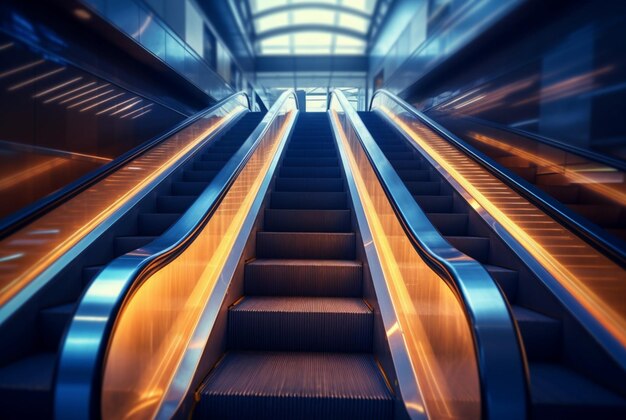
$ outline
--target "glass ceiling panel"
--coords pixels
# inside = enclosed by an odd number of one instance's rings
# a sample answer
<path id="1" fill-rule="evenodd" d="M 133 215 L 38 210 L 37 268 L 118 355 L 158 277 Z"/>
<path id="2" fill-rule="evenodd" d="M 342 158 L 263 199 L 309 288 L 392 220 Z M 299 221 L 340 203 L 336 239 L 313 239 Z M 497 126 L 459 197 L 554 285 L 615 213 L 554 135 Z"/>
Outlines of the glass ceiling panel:
<path id="1" fill-rule="evenodd" d="M 254 28 L 258 37 L 257 46 L 259 54 L 264 55 L 304 54 L 319 55 L 344 54 L 356 55 L 365 54 L 366 45 L 365 36 L 371 24 L 371 17 L 376 0 L 320 0 L 316 1 L 306 0 L 248 0 L 253 17 Z M 310 26 L 319 26 L 338 29 L 324 32 L 311 32 Z M 305 6 L 297 6 L 304 2 Z M 277 33 L 271 33 L 277 29 Z"/>

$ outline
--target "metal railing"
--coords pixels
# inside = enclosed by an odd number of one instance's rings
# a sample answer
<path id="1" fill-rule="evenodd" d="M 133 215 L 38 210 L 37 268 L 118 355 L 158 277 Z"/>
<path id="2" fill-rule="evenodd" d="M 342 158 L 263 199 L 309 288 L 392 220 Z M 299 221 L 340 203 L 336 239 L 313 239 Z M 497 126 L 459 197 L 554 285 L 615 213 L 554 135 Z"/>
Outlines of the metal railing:
<path id="1" fill-rule="evenodd" d="M 387 289 L 392 301 L 396 318 L 394 329 L 402 333 L 423 401 L 423 408 L 432 418 L 496 418 L 505 417 L 526 418 L 527 377 L 519 335 L 507 305 L 498 287 L 482 265 L 451 246 L 438 232 L 415 201 L 354 110 L 340 92 L 335 91 L 330 106 L 331 118 L 340 133 L 339 146 L 344 149 L 356 181 L 357 188 L 383 269 Z"/>
<path id="2" fill-rule="evenodd" d="M 255 130 L 183 216 L 161 236 L 147 245 L 114 260 L 94 280 L 81 300 L 62 345 L 56 380 L 55 415 L 60 418 L 86 418 L 171 417 L 188 393 L 212 324 L 206 321 L 207 313 L 220 309 L 208 304 L 214 289 L 227 279 L 221 277 L 223 268 L 237 235 L 272 161 L 276 159 L 289 134 L 297 112 L 297 100 L 293 91 L 286 91 L 278 100 Z"/>

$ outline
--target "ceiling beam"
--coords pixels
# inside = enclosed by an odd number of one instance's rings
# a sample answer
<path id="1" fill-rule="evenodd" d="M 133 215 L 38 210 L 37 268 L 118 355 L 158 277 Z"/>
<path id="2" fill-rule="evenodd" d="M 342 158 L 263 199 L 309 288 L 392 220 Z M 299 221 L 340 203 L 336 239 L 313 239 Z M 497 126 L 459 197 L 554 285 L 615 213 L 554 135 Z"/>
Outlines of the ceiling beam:
<path id="1" fill-rule="evenodd" d="M 367 13 L 347 6 L 339 5 L 310 2 L 303 2 L 305 3 L 288 4 L 267 9 L 257 13 L 252 17 L 255 19 L 261 18 L 269 15 L 301 9 L 309 9 L 314 8 L 346 13 L 361 17 L 365 19 L 370 19 L 371 15 Z"/>
<path id="2" fill-rule="evenodd" d="M 366 35 L 358 31 L 348 28 L 322 24 L 303 24 L 299 25 L 290 25 L 276 28 L 262 32 L 256 34 L 256 41 L 265 39 L 277 36 L 302 32 L 320 32 L 333 33 L 343 35 L 361 40 L 366 42 Z"/>

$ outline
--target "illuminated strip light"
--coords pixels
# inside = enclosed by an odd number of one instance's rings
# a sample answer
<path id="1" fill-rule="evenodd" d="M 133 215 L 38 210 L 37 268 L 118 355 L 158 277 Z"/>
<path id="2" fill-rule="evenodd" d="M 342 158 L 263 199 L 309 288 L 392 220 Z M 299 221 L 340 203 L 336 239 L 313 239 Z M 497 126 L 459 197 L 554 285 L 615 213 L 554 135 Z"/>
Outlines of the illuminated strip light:
<path id="1" fill-rule="evenodd" d="M 76 92 L 91 86 L 95 84 L 97 82 L 91 82 L 73 89 L 56 96 L 48 99 L 42 103 L 47 104 L 54 101 Z"/>
<path id="2" fill-rule="evenodd" d="M 0 51 L 2 51 L 10 48 L 14 46 L 14 43 L 12 42 L 11 42 L 4 44 L 0 45 Z"/>
<path id="3" fill-rule="evenodd" d="M 138 113 L 151 107 L 152 107 L 152 104 L 149 104 L 134 110 L 126 114 L 121 116 L 122 119 L 130 116 L 134 114 Z"/>
<path id="4" fill-rule="evenodd" d="M 45 60 L 41 59 L 12 69 L 6 71 L 2 73 L 0 73 L 0 78 L 8 77 L 9 76 L 39 65 L 45 62 Z"/>
<path id="5" fill-rule="evenodd" d="M 96 95 L 83 100 L 68 106 L 67 109 L 72 109 L 83 104 L 91 101 L 109 93 L 114 92 L 114 89 L 110 89 L 108 90 L 100 93 Z"/>
<path id="6" fill-rule="evenodd" d="M 24 253 L 14 253 L 16 254 L 12 254 L 2 257 L 0 257 L 0 263 L 11 261 L 18 259 L 24 256 Z"/>
<path id="7" fill-rule="evenodd" d="M 108 112 L 131 101 L 137 99 L 139 99 L 135 96 L 114 105 L 110 107 L 100 111 L 95 115 L 100 115 Z"/>
<path id="8" fill-rule="evenodd" d="M 38 98 L 42 96 L 46 95 L 59 89 L 68 85 L 76 82 L 82 79 L 83 78 L 82 76 L 67 81 L 65 82 L 52 87 L 44 91 L 36 93 L 33 97 L 34 98 Z"/>
<path id="9" fill-rule="evenodd" d="M 83 112 L 98 106 L 102 104 L 124 95 L 124 92 L 120 93 L 100 101 L 96 103 L 84 108 L 79 111 L 82 112 Z"/>
<path id="10" fill-rule="evenodd" d="M 142 116 L 151 112 L 152 110 L 153 109 L 149 109 L 131 118 L 133 120 Z"/>
<path id="11" fill-rule="evenodd" d="M 69 161 L 61 158 L 55 158 L 50 160 L 49 160 L 28 168 L 13 175 L 3 178 L 0 182 L 0 191 L 11 188 L 28 179 L 35 177 Z"/>
<path id="12" fill-rule="evenodd" d="M 83 96 L 101 89 L 110 85 L 107 83 L 97 87 L 81 93 L 72 97 L 66 99 L 60 102 L 59 104 L 64 104 L 70 102 Z"/>
<path id="13" fill-rule="evenodd" d="M 9 91 L 14 91 L 43 79 L 44 79 L 53 75 L 61 72 L 65 70 L 65 69 L 66 68 L 62 67 L 40 75 L 25 81 L 12 86 L 7 89 Z"/>
<path id="14" fill-rule="evenodd" d="M 138 100 L 110 114 L 110 116 L 113 116 L 118 114 L 129 109 L 142 102 L 144 100 L 142 99 L 138 99 Z"/>

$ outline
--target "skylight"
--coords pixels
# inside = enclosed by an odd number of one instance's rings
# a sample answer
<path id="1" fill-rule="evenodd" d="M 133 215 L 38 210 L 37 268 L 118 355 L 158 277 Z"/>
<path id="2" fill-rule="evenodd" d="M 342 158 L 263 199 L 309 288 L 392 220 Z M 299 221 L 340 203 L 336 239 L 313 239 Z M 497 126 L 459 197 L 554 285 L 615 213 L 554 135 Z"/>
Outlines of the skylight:
<path id="1" fill-rule="evenodd" d="M 349 55 L 360 55 L 365 54 L 367 34 L 376 0 L 320 0 L 316 1 L 296 0 L 248 0 L 253 17 L 254 27 L 256 34 L 256 46 L 260 55 L 330 55 L 334 54 Z"/>

